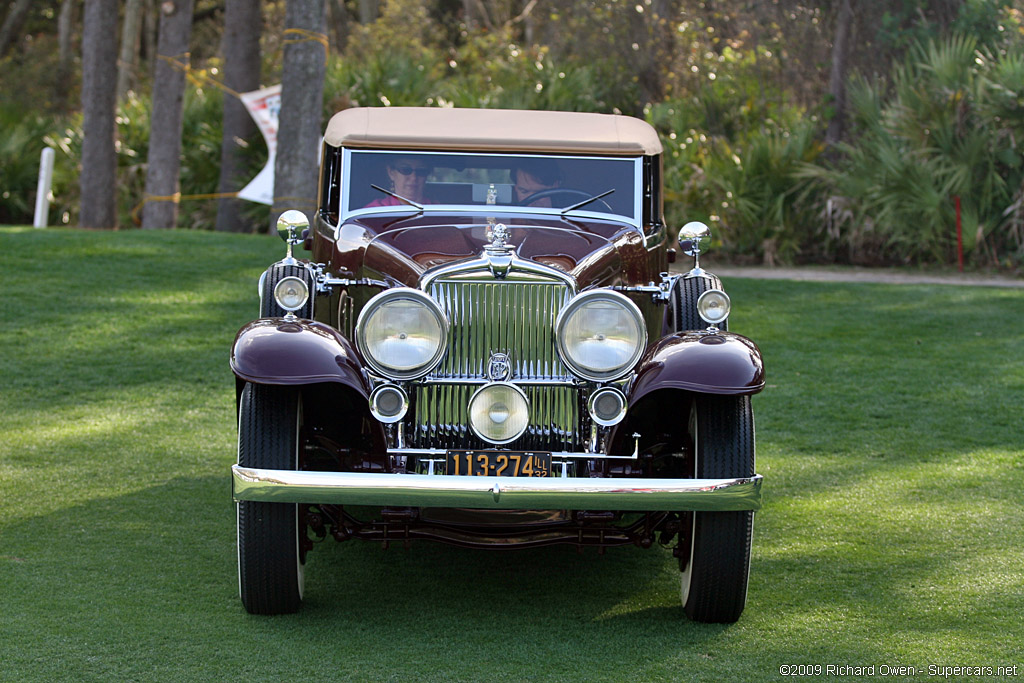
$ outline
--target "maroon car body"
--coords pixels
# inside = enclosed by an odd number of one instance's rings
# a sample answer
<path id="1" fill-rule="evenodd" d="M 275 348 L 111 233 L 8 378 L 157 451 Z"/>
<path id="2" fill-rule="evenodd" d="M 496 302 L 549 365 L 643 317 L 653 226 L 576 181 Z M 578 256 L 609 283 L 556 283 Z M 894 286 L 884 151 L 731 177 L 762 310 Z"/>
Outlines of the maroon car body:
<path id="1" fill-rule="evenodd" d="M 438 541 L 470 547 L 510 549 L 560 543 L 599 547 L 663 544 L 679 560 L 684 611 L 696 621 L 735 621 L 746 601 L 753 512 L 760 507 L 761 477 L 754 472 L 754 433 L 750 396 L 764 388 L 764 367 L 755 342 L 727 330 L 729 303 L 719 281 L 697 263 L 706 226 L 688 223 L 680 246 L 694 261 L 675 275 L 662 209 L 660 141 L 648 124 L 627 117 L 593 114 L 426 109 L 355 109 L 334 116 L 325 136 L 319 207 L 312 224 L 298 212 L 287 212 L 279 225 L 289 252 L 261 278 L 261 316 L 240 330 L 230 352 L 239 398 L 239 461 L 231 470 L 238 515 L 239 584 L 246 609 L 257 614 L 293 611 L 301 604 L 305 557 L 317 540 Z M 290 250 L 301 242 L 312 255 L 296 260 Z"/>

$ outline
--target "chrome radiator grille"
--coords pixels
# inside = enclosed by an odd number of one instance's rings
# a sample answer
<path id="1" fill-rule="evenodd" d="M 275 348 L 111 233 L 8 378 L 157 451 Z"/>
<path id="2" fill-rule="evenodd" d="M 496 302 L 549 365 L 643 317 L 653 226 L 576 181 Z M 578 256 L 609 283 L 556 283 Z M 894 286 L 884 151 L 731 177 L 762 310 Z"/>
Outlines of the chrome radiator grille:
<path id="1" fill-rule="evenodd" d="M 431 376 L 436 378 L 457 379 L 485 377 L 491 352 L 503 352 L 511 356 L 513 381 L 523 381 L 542 379 L 571 380 L 571 375 L 558 356 L 553 339 L 554 322 L 558 312 L 569 299 L 572 292 L 562 283 L 554 281 L 515 282 L 488 280 L 459 281 L 447 280 L 433 283 L 428 292 L 444 309 L 450 321 L 447 356 Z"/>
<path id="2" fill-rule="evenodd" d="M 526 433 L 508 446 L 517 449 L 577 451 L 583 447 L 581 421 L 586 414 L 580 389 L 572 385 L 573 377 L 559 357 L 555 346 L 553 332 L 555 317 L 573 294 L 563 282 L 543 279 L 517 281 L 477 278 L 437 280 L 429 286 L 428 293 L 444 308 L 450 323 L 447 354 L 438 368 L 415 388 L 406 435 L 409 447 L 418 448 L 480 448 L 488 446 L 469 429 L 467 406 L 472 395 L 486 378 L 491 353 L 507 353 L 511 363 L 511 381 L 520 385 L 527 394 L 530 407 L 530 421 Z"/>
<path id="3" fill-rule="evenodd" d="M 414 448 L 484 448 L 490 446 L 474 434 L 468 425 L 468 404 L 470 398 L 480 385 L 446 384 L 427 384 L 416 387 L 414 398 L 416 412 L 414 431 L 406 433 L 408 445 Z M 524 385 L 530 406 L 530 423 L 525 434 L 507 446 L 518 450 L 580 451 L 583 447 L 580 430 L 581 401 L 578 388 L 570 386 L 550 386 Z"/>

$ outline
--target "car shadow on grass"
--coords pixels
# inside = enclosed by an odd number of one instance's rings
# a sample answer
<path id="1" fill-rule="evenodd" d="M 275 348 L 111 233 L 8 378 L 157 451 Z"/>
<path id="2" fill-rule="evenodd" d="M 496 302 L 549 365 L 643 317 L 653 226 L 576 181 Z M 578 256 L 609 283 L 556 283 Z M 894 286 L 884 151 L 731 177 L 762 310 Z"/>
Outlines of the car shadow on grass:
<path id="1" fill-rule="evenodd" d="M 234 508 L 227 471 L 223 477 L 179 477 L 120 496 L 102 497 L 3 525 L 0 546 L 0 579 L 19 588 L 6 600 L 0 626 L 10 638 L 0 649 L 9 672 L 74 679 L 80 677 L 215 679 L 250 674 L 276 679 L 301 677 L 365 680 L 514 680 L 608 678 L 601 672 L 639 672 L 705 656 L 733 626 L 688 623 L 679 605 L 678 572 L 668 550 L 630 547 L 581 553 L 563 546 L 504 552 L 477 551 L 425 542 L 383 550 L 378 543 L 325 541 L 310 554 L 306 570 L 306 601 L 299 614 L 274 617 L 248 616 L 237 597 Z M 52 642 L 61 642 L 62 657 L 43 664 L 32 652 Z M 650 652 L 673 653 L 670 661 L 649 658 Z"/>

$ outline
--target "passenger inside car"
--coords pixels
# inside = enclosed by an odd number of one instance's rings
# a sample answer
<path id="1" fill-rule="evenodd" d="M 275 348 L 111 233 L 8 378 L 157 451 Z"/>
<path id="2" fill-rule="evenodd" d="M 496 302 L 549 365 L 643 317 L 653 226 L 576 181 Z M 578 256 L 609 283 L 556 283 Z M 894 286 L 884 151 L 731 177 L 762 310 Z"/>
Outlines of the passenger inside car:
<path id="1" fill-rule="evenodd" d="M 386 166 L 386 172 L 389 179 L 389 187 L 385 188 L 398 195 L 417 204 L 426 204 L 435 203 L 427 196 L 426 189 L 427 179 L 434 169 L 421 158 L 412 156 L 399 156 L 389 160 Z M 395 196 L 388 195 L 371 201 L 366 207 L 392 206 L 403 205 L 408 203 Z"/>
<path id="2" fill-rule="evenodd" d="M 557 164 L 545 159 L 525 160 L 519 165 L 512 169 L 513 190 L 516 203 L 523 206 L 552 207 L 551 197 L 542 197 L 533 202 L 529 198 L 543 191 L 560 188 L 562 181 L 562 174 Z"/>

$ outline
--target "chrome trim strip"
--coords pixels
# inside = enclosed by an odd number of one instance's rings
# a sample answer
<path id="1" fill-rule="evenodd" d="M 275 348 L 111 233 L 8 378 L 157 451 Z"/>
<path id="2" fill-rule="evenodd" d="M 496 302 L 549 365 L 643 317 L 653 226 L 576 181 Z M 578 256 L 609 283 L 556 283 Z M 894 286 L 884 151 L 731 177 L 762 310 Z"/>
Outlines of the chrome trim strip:
<path id="1" fill-rule="evenodd" d="M 749 478 L 717 479 L 547 478 L 363 473 L 315 472 L 246 468 L 235 465 L 231 467 L 234 500 L 318 504 L 454 507 L 486 509 L 529 509 L 675 511 L 686 510 L 711 511 L 757 510 L 761 508 L 761 474 Z"/>
<path id="2" fill-rule="evenodd" d="M 468 261 L 441 266 L 427 272 L 421 277 L 420 288 L 424 291 L 428 291 L 430 287 L 436 280 L 476 271 L 481 275 L 480 282 L 494 283 L 501 280 L 496 280 L 491 273 L 491 267 L 496 258 L 485 249 L 478 258 Z M 523 273 L 538 275 L 550 280 L 554 280 L 568 287 L 571 291 L 571 296 L 576 294 L 576 279 L 567 273 L 533 261 L 521 258 L 513 251 L 507 256 L 499 257 L 503 259 L 510 259 L 507 270 L 510 274 Z"/>
<path id="3" fill-rule="evenodd" d="M 482 385 L 493 381 L 485 377 L 435 377 L 429 376 L 417 381 L 418 384 L 431 385 L 444 385 L 448 384 L 463 385 L 467 384 Z M 576 380 L 532 378 L 512 379 L 516 385 L 527 386 L 555 386 L 574 387 L 581 386 L 584 382 Z"/>

